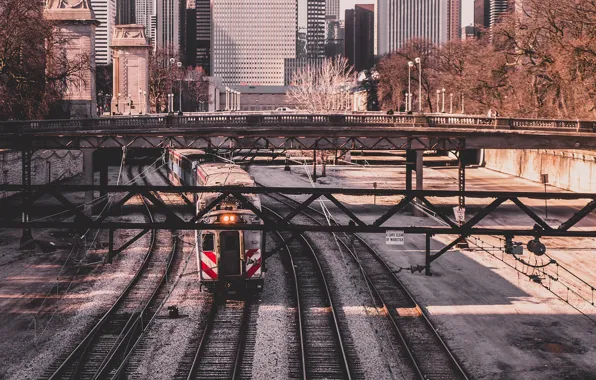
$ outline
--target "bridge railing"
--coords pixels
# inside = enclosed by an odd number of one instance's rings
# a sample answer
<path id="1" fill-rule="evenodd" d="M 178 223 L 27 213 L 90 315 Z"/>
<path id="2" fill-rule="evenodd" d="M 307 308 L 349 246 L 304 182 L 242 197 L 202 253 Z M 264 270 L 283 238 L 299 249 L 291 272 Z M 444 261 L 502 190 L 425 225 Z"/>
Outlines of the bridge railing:
<path id="1" fill-rule="evenodd" d="M 113 117 L 93 119 L 80 119 L 0 122 L 0 133 L 30 133 L 108 130 L 176 128 L 190 128 L 214 126 L 263 126 L 267 127 L 336 126 L 408 126 L 447 128 L 466 128 L 561 131 L 596 132 L 596 121 L 508 118 L 491 118 L 479 116 L 455 115 L 408 115 L 404 114 L 388 115 L 376 114 L 212 114 L 188 116 L 162 116 Z"/>

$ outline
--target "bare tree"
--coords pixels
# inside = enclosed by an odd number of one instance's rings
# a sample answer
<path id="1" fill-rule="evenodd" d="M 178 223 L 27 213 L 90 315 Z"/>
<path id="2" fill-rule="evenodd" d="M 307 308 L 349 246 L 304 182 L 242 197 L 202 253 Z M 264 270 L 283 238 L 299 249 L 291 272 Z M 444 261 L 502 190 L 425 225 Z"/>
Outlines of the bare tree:
<path id="1" fill-rule="evenodd" d="M 63 98 L 69 84 L 89 80 L 86 76 L 90 66 L 90 55 L 85 53 L 67 57 L 66 50 L 71 38 L 60 33 L 55 25 L 43 17 L 43 3 L 36 1 L 8 0 L 0 0 L 0 119 L 26 119 L 43 118 L 49 116 L 54 105 L 58 105 Z"/>
<path id="2" fill-rule="evenodd" d="M 355 83 L 355 77 L 353 71 L 353 67 L 349 65 L 346 58 L 336 57 L 337 58 L 326 59 L 319 65 L 309 65 L 304 68 L 298 70 L 293 77 L 292 83 L 286 95 L 291 103 L 296 104 L 298 108 L 313 112 L 321 112 L 340 111 L 342 102 L 345 97 L 345 91 Z"/>

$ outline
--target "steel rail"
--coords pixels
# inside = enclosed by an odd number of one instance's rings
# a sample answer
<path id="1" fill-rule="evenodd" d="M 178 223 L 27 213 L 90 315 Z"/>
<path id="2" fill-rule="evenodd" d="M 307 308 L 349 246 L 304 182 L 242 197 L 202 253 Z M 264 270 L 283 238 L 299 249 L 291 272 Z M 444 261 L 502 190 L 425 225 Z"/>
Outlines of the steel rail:
<path id="1" fill-rule="evenodd" d="M 92 341 L 96 338 L 97 334 L 128 295 L 134 287 L 146 269 L 155 250 L 157 232 L 153 229 L 147 252 L 141 265 L 130 282 L 111 307 L 100 319 L 91 330 L 75 348 L 54 373 L 50 376 L 49 380 L 55 380 L 61 377 L 78 357 L 79 361 L 76 366 L 71 378 L 76 378 L 82 361 L 91 345 Z M 147 217 L 153 222 L 153 216 L 147 204 L 143 200 L 147 213 Z"/>
<path id="2" fill-rule="evenodd" d="M 369 252 L 386 270 L 391 276 L 398 286 L 402 289 L 409 299 L 421 313 L 424 320 L 440 343 L 444 351 L 448 356 L 452 365 L 456 368 L 459 375 L 465 380 L 469 379 L 466 373 L 457 360 L 430 320 L 425 310 L 417 304 L 414 298 L 381 255 L 375 250 L 361 237 L 357 234 L 353 233 L 356 239 L 367 248 Z M 403 344 L 406 351 L 420 379 L 424 380 L 429 378 L 423 372 L 419 364 L 419 359 L 416 358 L 410 347 L 411 346 L 399 325 L 395 317 L 389 312 L 389 308 L 387 303 L 373 280 L 360 264 L 360 260 L 357 255 L 342 239 L 337 239 L 350 254 L 359 266 L 364 277 L 374 291 L 379 300 L 380 299 L 395 330 Z M 318 224 L 322 226 L 324 224 L 312 216 L 307 214 L 305 209 L 301 214 Z M 308 211 L 314 212 L 319 216 L 327 219 L 323 213 L 309 206 Z M 281 196 L 297 205 L 301 203 L 291 198 L 281 195 Z M 279 202 L 291 208 L 295 207 L 283 200 L 275 199 Z"/>
<path id="3" fill-rule="evenodd" d="M 291 271 L 294 284 L 294 291 L 296 298 L 296 307 L 298 315 L 299 336 L 299 340 L 301 356 L 301 363 L 302 379 L 307 380 L 306 361 L 305 349 L 304 328 L 303 314 L 300 297 L 298 277 L 297 277 L 295 264 L 289 247 L 286 241 L 282 235 L 280 231 L 274 231 L 284 244 L 291 267 Z M 261 207 L 265 210 L 271 211 L 268 207 L 263 206 Z"/>
<path id="4" fill-rule="evenodd" d="M 219 305 L 221 298 L 226 296 L 218 294 L 213 296 L 212 304 L 203 333 L 189 372 L 187 378 L 189 380 L 195 379 L 200 366 L 200 360 L 206 351 L 206 347 L 209 342 L 215 323 L 216 317 L 218 313 Z M 254 301 L 252 295 L 248 295 L 244 301 L 244 308 L 238 336 L 238 342 L 235 355 L 234 356 L 234 363 L 232 369 L 232 380 L 237 379 L 239 374 L 242 360 L 242 352 L 249 319 L 250 309 Z"/>
<path id="5" fill-rule="evenodd" d="M 336 310 L 336 306 L 334 304 L 329 285 L 320 261 L 313 246 L 310 243 L 303 234 L 299 234 L 300 238 L 303 244 L 307 247 L 319 273 L 324 286 L 325 294 L 328 300 L 335 329 L 334 330 L 341 352 L 342 362 L 344 366 L 344 370 L 348 380 L 352 379 L 351 367 L 348 361 L 342 337 Z M 281 216 L 268 207 L 262 206 L 262 208 L 279 217 Z M 290 250 L 287 254 L 291 255 Z M 285 245 L 285 238 L 284 240 L 283 239 Z"/>

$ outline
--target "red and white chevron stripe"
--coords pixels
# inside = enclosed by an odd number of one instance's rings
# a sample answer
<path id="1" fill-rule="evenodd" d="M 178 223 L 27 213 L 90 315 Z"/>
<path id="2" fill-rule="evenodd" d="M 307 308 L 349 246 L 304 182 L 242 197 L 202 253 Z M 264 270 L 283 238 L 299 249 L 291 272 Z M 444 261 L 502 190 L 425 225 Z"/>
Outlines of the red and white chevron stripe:
<path id="1" fill-rule="evenodd" d="M 203 280 L 217 280 L 218 278 L 217 258 L 215 252 L 209 251 L 202 251 L 201 258 L 201 268 L 202 276 L 201 276 Z"/>
<path id="2" fill-rule="evenodd" d="M 249 249 L 245 251 L 246 265 L 246 277 L 247 279 L 252 277 L 256 274 L 260 272 L 261 264 L 262 264 L 261 259 L 261 254 L 259 249 Z"/>

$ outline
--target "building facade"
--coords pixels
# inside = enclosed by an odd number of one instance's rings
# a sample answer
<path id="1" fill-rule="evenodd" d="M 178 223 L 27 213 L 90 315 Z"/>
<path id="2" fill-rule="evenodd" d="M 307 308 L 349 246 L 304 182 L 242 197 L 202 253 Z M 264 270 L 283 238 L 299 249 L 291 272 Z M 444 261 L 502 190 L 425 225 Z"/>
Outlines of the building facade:
<path id="1" fill-rule="evenodd" d="M 96 29 L 95 46 L 95 57 L 97 65 L 109 65 L 112 61 L 112 51 L 110 47 L 111 39 L 116 22 L 116 0 L 91 0 L 91 5 L 95 14 L 96 20 L 100 23 Z"/>
<path id="2" fill-rule="evenodd" d="M 156 0 L 135 0 L 135 20 L 136 24 L 144 25 L 145 29 L 146 35 L 152 45 L 155 46 L 155 34 L 156 36 L 155 28 L 157 24 L 156 20 L 152 22 L 156 17 Z"/>
<path id="3" fill-rule="evenodd" d="M 211 75 L 211 23 L 211 0 L 192 0 L 187 4 L 186 11 L 186 60 L 188 65 L 195 67 L 201 67 L 206 75 Z"/>
<path id="4" fill-rule="evenodd" d="M 474 25 L 476 26 L 478 35 L 482 33 L 482 32 L 490 27 L 490 0 L 474 0 Z"/>
<path id="5" fill-rule="evenodd" d="M 339 20 L 340 16 L 340 0 L 326 0 L 326 15 L 329 16 L 333 16 L 337 19 Z"/>
<path id="6" fill-rule="evenodd" d="M 183 35 L 183 26 L 181 22 L 181 17 L 182 9 L 180 0 L 157 0 L 156 5 L 156 14 L 155 45 L 157 49 L 165 49 L 173 56 L 178 56 L 181 51 Z"/>
<path id="7" fill-rule="evenodd" d="M 461 37 L 461 0 L 448 0 L 447 9 L 447 21 L 448 25 L 447 26 L 448 40 L 459 40 Z"/>
<path id="8" fill-rule="evenodd" d="M 116 13 L 116 25 L 129 24 L 135 24 L 135 0 L 117 0 Z"/>
<path id="9" fill-rule="evenodd" d="M 374 64 L 374 33 L 375 25 L 374 23 L 375 17 L 373 4 L 364 4 L 360 5 L 356 4 L 354 9 L 348 9 L 345 13 L 345 55 L 351 65 L 353 65 L 356 71 L 360 71 L 371 68 Z"/>
<path id="10" fill-rule="evenodd" d="M 296 28 L 297 22 L 297 0 L 253 0 L 249 2 L 234 0 L 214 0 L 212 11 L 212 75 L 221 77 L 225 86 L 236 86 L 240 85 L 255 86 L 283 86 L 285 75 L 285 59 L 296 58 L 297 34 Z"/>
<path id="11" fill-rule="evenodd" d="M 307 0 L 307 56 L 311 59 L 323 59 L 325 55 L 326 36 L 325 35 L 325 24 L 326 4 L 325 0 Z"/>
<path id="12" fill-rule="evenodd" d="M 498 23 L 501 16 L 508 11 L 510 0 L 490 0 L 489 4 L 490 6 L 489 15 L 490 23 L 489 25 L 491 29 Z"/>

